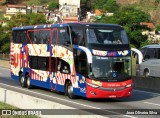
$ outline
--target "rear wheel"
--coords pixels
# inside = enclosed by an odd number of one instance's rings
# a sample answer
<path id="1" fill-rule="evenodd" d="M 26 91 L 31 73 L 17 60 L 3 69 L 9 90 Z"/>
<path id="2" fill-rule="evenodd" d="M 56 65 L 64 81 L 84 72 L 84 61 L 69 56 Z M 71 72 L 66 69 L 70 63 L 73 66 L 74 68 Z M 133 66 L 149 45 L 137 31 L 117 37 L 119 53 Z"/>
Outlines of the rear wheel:
<path id="1" fill-rule="evenodd" d="M 76 97 L 73 93 L 73 87 L 71 82 L 69 82 L 71 81 L 67 82 L 66 87 L 67 87 L 67 91 L 66 92 L 68 93 L 66 93 L 70 99 L 75 99 Z"/>
<path id="2" fill-rule="evenodd" d="M 31 85 L 31 83 L 30 76 L 28 76 L 26 77 L 27 81 L 27 88 L 30 89 L 34 87 Z"/>
<path id="3" fill-rule="evenodd" d="M 20 77 L 20 84 L 22 88 L 26 87 L 26 81 L 25 76 L 21 74 Z"/>

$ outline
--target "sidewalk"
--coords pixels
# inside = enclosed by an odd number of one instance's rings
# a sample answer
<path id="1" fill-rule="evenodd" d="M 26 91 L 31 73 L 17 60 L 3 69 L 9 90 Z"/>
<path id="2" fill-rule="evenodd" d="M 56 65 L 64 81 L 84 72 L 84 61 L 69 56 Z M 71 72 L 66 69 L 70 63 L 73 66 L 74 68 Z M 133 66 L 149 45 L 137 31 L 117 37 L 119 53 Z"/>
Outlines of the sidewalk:
<path id="1" fill-rule="evenodd" d="M 2 67 L 9 68 L 10 66 L 10 65 L 9 61 L 4 60 L 0 60 L 0 67 Z"/>

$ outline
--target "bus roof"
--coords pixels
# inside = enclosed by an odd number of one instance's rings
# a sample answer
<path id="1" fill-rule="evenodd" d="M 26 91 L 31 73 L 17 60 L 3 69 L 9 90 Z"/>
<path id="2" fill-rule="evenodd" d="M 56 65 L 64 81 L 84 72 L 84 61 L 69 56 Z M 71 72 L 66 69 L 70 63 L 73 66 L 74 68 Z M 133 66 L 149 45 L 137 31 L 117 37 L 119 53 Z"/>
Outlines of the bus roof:
<path id="1" fill-rule="evenodd" d="M 76 23 L 72 23 L 58 24 L 51 24 L 39 25 L 29 26 L 15 27 L 11 29 L 14 30 L 18 30 L 31 29 L 29 30 L 34 29 L 49 28 L 59 27 L 68 26 L 77 26 L 90 27 L 88 26 L 93 27 L 114 27 L 123 28 L 119 25 L 115 24 L 110 24 L 96 23 L 88 23 L 82 22 L 78 22 Z"/>

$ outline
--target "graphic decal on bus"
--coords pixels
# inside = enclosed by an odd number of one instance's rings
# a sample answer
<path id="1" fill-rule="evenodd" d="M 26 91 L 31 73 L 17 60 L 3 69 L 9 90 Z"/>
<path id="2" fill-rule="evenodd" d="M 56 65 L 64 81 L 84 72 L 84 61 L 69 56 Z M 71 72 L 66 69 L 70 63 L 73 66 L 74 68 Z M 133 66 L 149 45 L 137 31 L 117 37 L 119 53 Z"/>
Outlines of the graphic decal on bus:
<path id="1" fill-rule="evenodd" d="M 106 51 L 94 50 L 93 48 L 92 52 L 94 55 L 101 56 L 106 56 L 110 57 L 115 56 L 127 56 L 131 54 L 131 50 L 115 51 Z"/>

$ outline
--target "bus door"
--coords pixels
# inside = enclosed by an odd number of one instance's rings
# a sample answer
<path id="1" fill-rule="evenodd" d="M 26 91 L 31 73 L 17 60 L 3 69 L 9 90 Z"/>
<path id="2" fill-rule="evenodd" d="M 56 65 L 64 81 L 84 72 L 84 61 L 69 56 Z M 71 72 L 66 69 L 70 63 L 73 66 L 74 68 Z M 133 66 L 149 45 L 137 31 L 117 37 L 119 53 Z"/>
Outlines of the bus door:
<path id="1" fill-rule="evenodd" d="M 56 90 L 56 86 L 57 82 L 56 75 L 55 75 L 57 72 L 57 59 L 56 55 L 57 51 L 56 45 L 58 41 L 58 30 L 59 29 L 55 28 L 53 29 L 52 30 L 50 36 L 51 36 L 50 41 L 50 45 L 51 43 L 50 48 L 50 54 L 49 61 L 50 75 L 50 82 L 51 88 L 52 90 Z"/>

